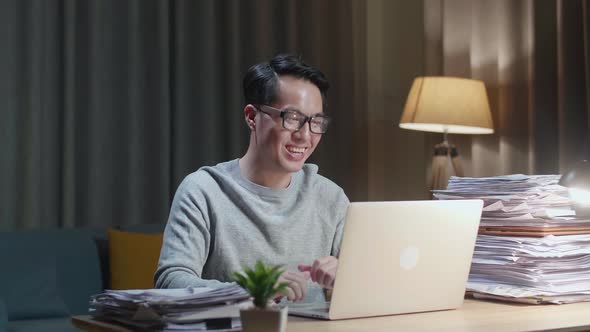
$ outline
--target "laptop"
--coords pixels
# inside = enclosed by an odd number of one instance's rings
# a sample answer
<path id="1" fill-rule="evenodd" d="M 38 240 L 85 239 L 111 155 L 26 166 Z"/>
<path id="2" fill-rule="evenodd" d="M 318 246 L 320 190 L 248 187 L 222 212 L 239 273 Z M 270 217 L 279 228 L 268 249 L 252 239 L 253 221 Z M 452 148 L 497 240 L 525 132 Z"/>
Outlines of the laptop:
<path id="1" fill-rule="evenodd" d="M 438 201 L 358 202 L 349 204 L 340 252 L 338 269 L 330 303 L 310 304 L 288 304 L 289 315 L 331 320 L 454 309 L 462 306 L 483 204 L 483 200 L 442 200 Z"/>

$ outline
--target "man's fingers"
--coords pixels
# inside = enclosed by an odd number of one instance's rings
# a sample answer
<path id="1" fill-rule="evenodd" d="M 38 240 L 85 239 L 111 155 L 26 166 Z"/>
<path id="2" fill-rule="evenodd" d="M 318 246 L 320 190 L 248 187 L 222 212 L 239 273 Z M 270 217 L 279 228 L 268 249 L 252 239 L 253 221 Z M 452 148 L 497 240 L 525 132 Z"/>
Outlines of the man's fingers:
<path id="1" fill-rule="evenodd" d="M 293 301 L 296 297 L 295 293 L 291 287 L 290 288 L 290 284 L 289 286 L 287 286 L 283 292 L 284 295 L 287 296 L 288 300 Z"/>
<path id="2" fill-rule="evenodd" d="M 304 272 L 291 272 L 288 276 L 289 279 L 298 281 L 301 284 L 307 284 L 307 282 L 310 278 L 310 272 L 306 271 Z"/>
<path id="3" fill-rule="evenodd" d="M 305 278 L 311 278 L 311 280 L 319 284 L 325 288 L 332 288 L 335 280 L 337 267 L 338 267 L 338 258 L 331 256 L 326 256 L 314 260 L 311 265 L 303 264 L 298 264 L 298 270 L 302 273 Z M 307 287 L 303 287 L 305 293 Z"/>
<path id="4" fill-rule="evenodd" d="M 298 277 L 299 276 L 301 281 L 300 286 L 301 284 L 302 295 L 301 300 L 303 300 L 306 296 L 307 294 L 310 277 L 310 272 L 306 271 L 304 272 L 298 273 Z"/>
<path id="5" fill-rule="evenodd" d="M 335 274 L 333 273 L 325 273 L 323 277 L 319 282 L 322 287 L 329 289 L 333 288 L 333 284 L 335 279 Z"/>
<path id="6" fill-rule="evenodd" d="M 318 278 L 318 276 L 317 274 L 322 264 L 322 263 L 319 258 L 313 261 L 311 272 L 310 274 L 313 281 L 317 282 Z"/>
<path id="7" fill-rule="evenodd" d="M 338 264 L 337 261 L 333 260 L 327 264 L 326 269 L 327 272 L 325 273 L 322 285 L 326 288 L 330 289 L 334 287 L 333 286 L 335 280 L 337 269 Z"/>
<path id="8" fill-rule="evenodd" d="M 326 273 L 327 272 L 322 269 L 323 268 L 319 268 L 316 272 L 315 274 L 316 278 L 317 279 L 313 280 L 321 285 L 323 285 L 323 283 L 322 283 Z"/>
<path id="9" fill-rule="evenodd" d="M 298 301 L 302 299 L 303 297 L 302 288 L 300 284 L 297 280 L 292 280 L 289 285 L 290 288 L 294 290 L 293 291 L 295 295 L 294 301 Z"/>
<path id="10" fill-rule="evenodd" d="M 292 290 L 296 297 L 289 299 L 293 301 L 298 301 L 302 300 L 305 296 L 307 292 L 307 288 L 308 284 L 307 280 L 309 279 L 309 272 L 305 272 L 301 273 L 288 271 L 283 274 L 282 278 L 289 283 L 288 287 Z"/>
<path id="11" fill-rule="evenodd" d="M 331 288 L 335 279 L 335 275 L 338 264 L 336 257 L 327 256 L 314 260 L 310 273 L 311 279 L 319 284 L 325 288 Z"/>
<path id="12" fill-rule="evenodd" d="M 294 278 L 300 282 L 302 284 L 307 284 L 307 282 L 310 278 L 310 273 L 309 271 L 305 271 L 305 272 L 296 273 L 293 277 Z"/>
<path id="13" fill-rule="evenodd" d="M 310 271 L 311 271 L 312 267 L 312 266 L 304 264 L 299 264 L 298 267 L 299 271 L 303 272 Z"/>

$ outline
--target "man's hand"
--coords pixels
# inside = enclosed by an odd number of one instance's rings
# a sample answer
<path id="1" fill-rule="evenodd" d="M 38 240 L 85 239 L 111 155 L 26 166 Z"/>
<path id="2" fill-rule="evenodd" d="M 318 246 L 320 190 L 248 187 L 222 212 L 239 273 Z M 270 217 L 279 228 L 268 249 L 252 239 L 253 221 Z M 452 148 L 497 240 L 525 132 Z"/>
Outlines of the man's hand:
<path id="1" fill-rule="evenodd" d="M 312 265 L 299 264 L 298 268 L 302 272 L 309 272 L 311 279 L 319 284 L 324 288 L 328 289 L 332 289 L 334 284 L 338 263 L 338 259 L 333 256 L 324 256 L 326 257 L 319 258 L 314 261 Z"/>
<path id="2" fill-rule="evenodd" d="M 310 272 L 284 271 L 278 279 L 277 283 L 285 282 L 289 284 L 288 285 L 284 293 L 277 296 L 275 300 L 279 299 L 283 296 L 287 296 L 288 300 L 297 302 L 298 301 L 302 301 L 305 297 L 307 293 L 308 287 L 308 282 L 310 278 Z"/>

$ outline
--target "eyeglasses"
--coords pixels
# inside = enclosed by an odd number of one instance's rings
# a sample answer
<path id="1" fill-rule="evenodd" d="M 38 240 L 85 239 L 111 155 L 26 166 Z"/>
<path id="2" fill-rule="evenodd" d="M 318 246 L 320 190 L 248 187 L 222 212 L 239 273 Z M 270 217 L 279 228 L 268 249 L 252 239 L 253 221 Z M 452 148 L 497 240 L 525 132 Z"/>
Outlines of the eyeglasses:
<path id="1" fill-rule="evenodd" d="M 264 111 L 262 108 L 268 109 L 278 113 L 282 119 L 282 124 L 285 129 L 293 131 L 298 131 L 307 123 L 309 123 L 310 132 L 317 134 L 323 134 L 327 132 L 328 126 L 331 120 L 329 116 L 322 114 L 318 114 L 310 116 L 307 116 L 298 110 L 294 109 L 285 109 L 281 110 L 267 105 L 254 106 L 259 111 L 266 114 L 271 115 L 270 113 Z"/>

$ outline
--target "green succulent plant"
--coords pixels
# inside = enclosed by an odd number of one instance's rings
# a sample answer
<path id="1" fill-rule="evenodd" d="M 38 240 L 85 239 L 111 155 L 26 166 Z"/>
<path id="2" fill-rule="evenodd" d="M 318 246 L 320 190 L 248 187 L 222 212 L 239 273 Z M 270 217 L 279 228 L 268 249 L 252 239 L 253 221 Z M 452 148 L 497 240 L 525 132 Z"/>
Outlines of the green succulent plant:
<path id="1" fill-rule="evenodd" d="M 270 298 L 279 293 L 284 291 L 289 284 L 285 282 L 277 283 L 280 276 L 283 272 L 281 266 L 265 266 L 261 261 L 257 261 L 254 269 L 246 268 L 242 273 L 236 272 L 233 275 L 234 280 L 250 294 L 253 298 L 254 306 L 260 309 L 265 309 Z"/>

